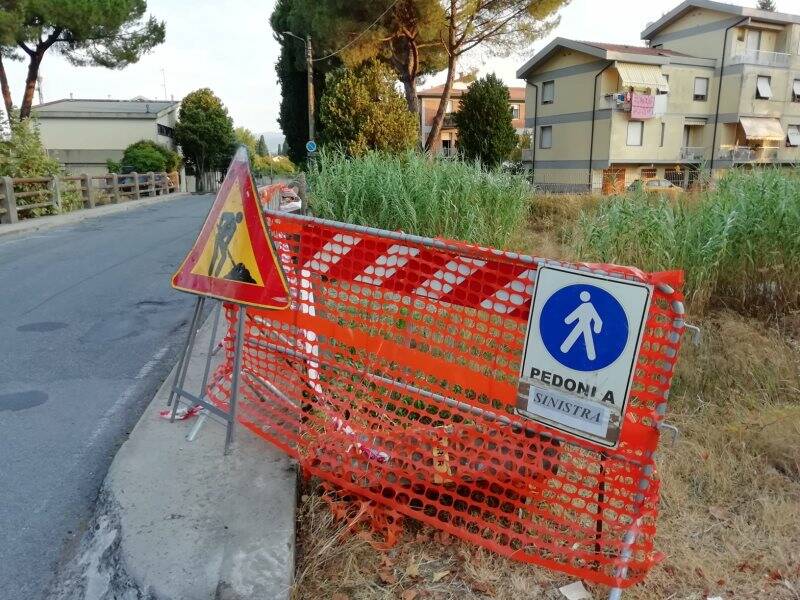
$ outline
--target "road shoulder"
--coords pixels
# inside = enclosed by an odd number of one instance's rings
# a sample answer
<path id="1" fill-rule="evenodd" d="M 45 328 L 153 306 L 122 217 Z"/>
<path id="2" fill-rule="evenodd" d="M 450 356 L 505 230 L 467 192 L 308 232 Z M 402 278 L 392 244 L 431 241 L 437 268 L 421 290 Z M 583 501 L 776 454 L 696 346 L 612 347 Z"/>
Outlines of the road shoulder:
<path id="1" fill-rule="evenodd" d="M 178 598 L 236 600 L 289 598 L 294 571 L 296 467 L 285 455 L 237 426 L 235 447 L 231 455 L 223 456 L 224 426 L 209 419 L 194 442 L 188 443 L 185 438 L 195 419 L 172 424 L 157 415 L 165 407 L 173 375 L 169 375 L 114 460 L 103 487 L 95 516 L 76 558 L 71 562 L 52 597 L 59 600 L 130 598 L 154 600 Z M 197 349 L 190 364 L 187 388 L 195 392 L 201 381 L 212 321 L 210 317 L 198 334 Z"/>

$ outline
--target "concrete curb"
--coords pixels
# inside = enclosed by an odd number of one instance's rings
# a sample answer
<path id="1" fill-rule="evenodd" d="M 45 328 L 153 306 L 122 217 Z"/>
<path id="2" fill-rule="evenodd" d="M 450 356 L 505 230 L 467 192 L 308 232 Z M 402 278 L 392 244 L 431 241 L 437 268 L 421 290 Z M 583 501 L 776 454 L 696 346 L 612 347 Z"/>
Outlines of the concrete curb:
<path id="1" fill-rule="evenodd" d="M 129 201 L 117 204 L 109 204 L 89 209 L 83 209 L 63 214 L 27 219 L 11 224 L 0 224 L 0 236 L 46 230 L 58 226 L 76 223 L 88 219 L 130 210 L 192 195 L 193 194 L 182 192 Z"/>
<path id="2" fill-rule="evenodd" d="M 176 366 L 115 458 L 104 483 L 94 517 L 74 559 L 68 564 L 49 598 L 56 600 L 113 600 L 142 599 L 242 600 L 289 599 L 294 570 L 297 469 L 292 460 L 238 426 L 233 454 L 223 456 L 224 427 L 209 418 L 194 443 L 184 440 L 195 420 L 171 424 L 157 415 L 165 407 Z M 195 352 L 189 367 L 186 387 L 195 392 L 200 385 L 212 326 L 210 317 L 198 333 Z"/>

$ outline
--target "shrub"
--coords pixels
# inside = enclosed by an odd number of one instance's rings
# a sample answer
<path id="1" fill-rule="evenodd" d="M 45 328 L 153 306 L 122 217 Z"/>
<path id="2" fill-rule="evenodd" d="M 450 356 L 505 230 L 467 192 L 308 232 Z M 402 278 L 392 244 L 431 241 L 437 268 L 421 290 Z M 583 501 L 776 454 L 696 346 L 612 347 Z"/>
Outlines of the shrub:
<path id="1" fill-rule="evenodd" d="M 576 251 L 581 259 L 634 265 L 645 270 L 682 269 L 686 272 L 687 297 L 695 310 L 700 311 L 712 300 L 750 312 L 762 307 L 792 309 L 800 306 L 800 205 L 800 173 L 776 169 L 731 171 L 717 184 L 716 189 L 705 192 L 696 199 L 677 202 L 634 194 L 609 199 L 599 203 L 597 211 L 584 214 L 578 221 Z"/>
<path id="2" fill-rule="evenodd" d="M 370 61 L 355 69 L 341 68 L 329 75 L 328 86 L 320 106 L 320 118 L 323 128 L 323 141 L 353 156 L 359 156 L 370 150 L 399 153 L 413 149 L 419 142 L 417 116 L 408 111 L 406 100 L 394 88 L 396 77 L 389 67 L 375 61 Z"/>
<path id="3" fill-rule="evenodd" d="M 361 157 L 348 160 L 341 153 L 321 152 L 309 174 L 311 208 L 318 217 L 432 237 L 438 236 L 501 248 L 524 217 L 530 188 L 524 178 L 504 173 L 485 171 L 479 164 L 445 160 L 437 161 L 413 152 L 397 156 L 370 152 Z"/>
<path id="4" fill-rule="evenodd" d="M 177 170 L 181 162 L 181 156 L 176 152 L 154 141 L 144 139 L 128 146 L 124 151 L 122 160 L 118 163 L 108 160 L 107 165 L 110 169 L 116 166 L 118 173 L 121 166 L 132 166 L 133 170 L 140 173 L 165 171 L 170 172 Z"/>

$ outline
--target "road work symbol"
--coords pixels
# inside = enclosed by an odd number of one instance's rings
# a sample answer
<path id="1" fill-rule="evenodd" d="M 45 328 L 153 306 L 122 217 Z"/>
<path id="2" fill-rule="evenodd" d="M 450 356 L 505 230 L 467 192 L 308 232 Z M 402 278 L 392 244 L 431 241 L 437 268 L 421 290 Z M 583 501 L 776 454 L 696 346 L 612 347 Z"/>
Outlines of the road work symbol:
<path id="1" fill-rule="evenodd" d="M 628 337 L 628 321 L 624 310 L 620 304 L 610 293 L 596 286 L 579 284 L 566 286 L 553 294 L 544 305 L 540 320 L 541 337 L 548 352 L 560 363 L 568 368 L 580 371 L 592 371 L 602 369 L 617 360 L 624 350 Z"/>
<path id="2" fill-rule="evenodd" d="M 285 309 L 289 304 L 288 286 L 258 202 L 258 196 L 249 171 L 249 161 L 246 151 L 242 148 L 236 154 L 210 212 L 192 249 L 173 278 L 173 287 L 184 291 L 263 308 Z"/>

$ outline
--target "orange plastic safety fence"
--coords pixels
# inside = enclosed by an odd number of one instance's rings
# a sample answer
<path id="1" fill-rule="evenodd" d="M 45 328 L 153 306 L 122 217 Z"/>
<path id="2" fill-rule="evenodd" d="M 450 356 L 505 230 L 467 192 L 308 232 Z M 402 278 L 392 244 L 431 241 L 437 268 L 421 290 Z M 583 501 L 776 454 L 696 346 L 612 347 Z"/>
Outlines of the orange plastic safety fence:
<path id="1" fill-rule="evenodd" d="M 324 479 L 334 512 L 358 525 L 367 514 L 386 545 L 396 538 L 399 515 L 409 516 L 510 558 L 551 568 L 588 580 L 624 588 L 643 579 L 658 557 L 653 546 L 659 491 L 653 458 L 683 327 L 680 273 L 645 274 L 633 269 L 606 265 L 567 265 L 654 284 L 654 293 L 618 448 L 610 449 L 560 433 L 514 414 L 520 364 L 537 266 L 544 261 L 490 249 L 356 228 L 306 217 L 269 213 L 270 227 L 295 300 L 291 310 L 280 312 L 247 310 L 238 416 L 245 427 L 297 459 L 305 471 Z M 227 356 L 208 392 L 220 406 L 229 402 L 236 312 L 228 306 Z"/>

